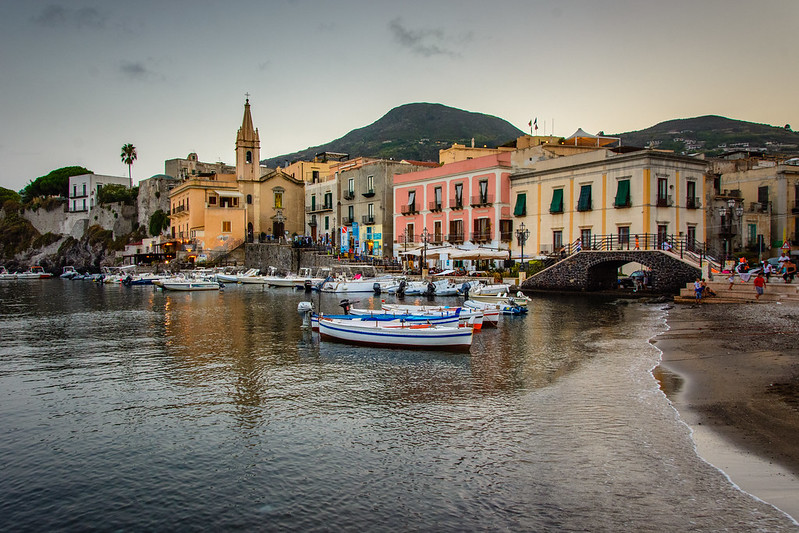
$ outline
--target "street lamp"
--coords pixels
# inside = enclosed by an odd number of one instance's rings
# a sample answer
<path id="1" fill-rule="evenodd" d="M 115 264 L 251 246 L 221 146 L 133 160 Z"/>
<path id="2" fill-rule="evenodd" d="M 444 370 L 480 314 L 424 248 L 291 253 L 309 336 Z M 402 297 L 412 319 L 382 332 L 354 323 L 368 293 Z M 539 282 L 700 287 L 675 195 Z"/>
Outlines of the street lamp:
<path id="1" fill-rule="evenodd" d="M 726 262 L 728 254 L 734 251 L 734 245 L 733 240 L 735 233 L 733 227 L 734 220 L 737 216 L 739 223 L 744 213 L 744 208 L 741 202 L 733 198 L 727 199 L 727 205 L 718 206 L 718 214 L 722 222 L 722 231 L 720 232 L 724 237 L 724 262 L 722 265 Z"/>
<path id="2" fill-rule="evenodd" d="M 428 230 L 425 226 L 422 233 L 423 245 L 423 252 L 422 271 L 421 273 L 423 278 L 425 278 L 427 274 L 427 246 L 429 234 Z"/>
<path id="3" fill-rule="evenodd" d="M 522 222 L 519 227 L 516 231 L 517 242 L 521 248 L 521 264 L 523 269 L 524 263 L 524 245 L 529 237 L 530 233 L 529 229 L 525 229 L 524 223 Z"/>

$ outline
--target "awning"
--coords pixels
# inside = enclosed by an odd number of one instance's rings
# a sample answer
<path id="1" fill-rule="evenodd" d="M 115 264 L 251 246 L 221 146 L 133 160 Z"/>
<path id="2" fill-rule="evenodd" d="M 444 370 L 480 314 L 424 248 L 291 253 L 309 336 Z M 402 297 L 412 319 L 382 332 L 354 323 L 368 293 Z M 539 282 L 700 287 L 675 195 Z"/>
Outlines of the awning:
<path id="1" fill-rule="evenodd" d="M 517 198 L 516 204 L 514 210 L 514 216 L 522 216 L 526 215 L 526 193 L 518 193 Z"/>
<path id="2" fill-rule="evenodd" d="M 463 249 L 451 252 L 449 255 L 452 260 L 468 260 L 491 259 L 509 259 L 509 251 L 487 249 L 483 248 L 474 248 L 476 249 L 467 250 Z"/>
<path id="3" fill-rule="evenodd" d="M 221 197 L 236 197 L 240 198 L 244 196 L 242 193 L 236 190 L 214 190 L 215 193 Z"/>

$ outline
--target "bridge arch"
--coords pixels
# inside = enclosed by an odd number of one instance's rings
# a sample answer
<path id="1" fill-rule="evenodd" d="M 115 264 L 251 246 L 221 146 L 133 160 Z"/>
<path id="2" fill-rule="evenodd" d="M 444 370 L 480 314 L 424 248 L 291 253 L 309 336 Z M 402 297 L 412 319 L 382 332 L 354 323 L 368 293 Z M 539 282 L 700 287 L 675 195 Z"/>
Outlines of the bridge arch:
<path id="1" fill-rule="evenodd" d="M 644 265 L 652 271 L 652 289 L 658 292 L 677 294 L 681 288 L 702 274 L 699 267 L 671 253 L 659 250 L 619 251 L 604 251 L 584 250 L 570 256 L 527 279 L 522 285 L 522 290 L 534 290 L 538 289 L 553 290 L 596 291 L 616 288 L 618 267 L 633 262 Z"/>

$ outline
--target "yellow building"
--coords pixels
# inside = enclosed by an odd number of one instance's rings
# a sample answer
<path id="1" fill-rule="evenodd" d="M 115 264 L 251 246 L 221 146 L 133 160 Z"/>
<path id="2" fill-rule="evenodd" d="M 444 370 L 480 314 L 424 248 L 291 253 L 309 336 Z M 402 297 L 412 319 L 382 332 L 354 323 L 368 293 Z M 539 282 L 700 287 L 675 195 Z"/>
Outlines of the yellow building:
<path id="1" fill-rule="evenodd" d="M 650 248 L 665 241 L 705 242 L 706 162 L 698 159 L 650 150 L 601 148 L 587 153 L 541 161 L 511 176 L 513 211 L 517 229 L 521 222 L 530 233 L 525 248 L 525 256 L 543 253 L 558 253 L 564 246 L 580 244 L 584 250 L 596 245 L 598 241 L 612 242 L 619 247 L 634 247 L 637 236 L 642 248 L 648 240 Z M 513 256 L 519 257 L 519 243 L 514 239 Z"/>
<path id="2" fill-rule="evenodd" d="M 226 252 L 242 244 L 245 240 L 282 239 L 304 232 L 304 182 L 281 171 L 260 166 L 260 143 L 258 131 L 253 125 L 249 102 L 247 98 L 242 124 L 237 134 L 235 174 L 223 174 L 212 172 L 190 175 L 170 193 L 170 219 L 173 237 L 181 241 L 184 253 L 189 259 L 205 252 Z"/>

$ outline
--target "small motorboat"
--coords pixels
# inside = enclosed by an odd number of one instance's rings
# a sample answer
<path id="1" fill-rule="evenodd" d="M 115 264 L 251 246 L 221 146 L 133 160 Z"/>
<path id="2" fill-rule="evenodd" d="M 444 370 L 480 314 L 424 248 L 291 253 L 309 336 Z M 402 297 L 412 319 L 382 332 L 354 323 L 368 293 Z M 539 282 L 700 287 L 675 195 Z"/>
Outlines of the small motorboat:
<path id="1" fill-rule="evenodd" d="M 473 338 L 473 328 L 467 327 L 453 327 L 428 324 L 419 324 L 383 325 L 378 321 L 364 321 L 335 319 L 322 316 L 319 320 L 319 332 L 322 339 L 330 339 L 355 344 L 405 349 L 419 349 L 465 351 L 470 349 Z"/>
<path id="2" fill-rule="evenodd" d="M 0 266 L 0 280 L 16 280 L 17 278 L 17 274 L 8 272 L 8 271 L 5 266 Z"/>
<path id="3" fill-rule="evenodd" d="M 504 304 L 515 305 L 523 307 L 527 306 L 531 299 L 519 291 L 515 296 L 511 295 L 506 292 L 497 294 L 484 294 L 480 293 L 474 294 L 470 293 L 470 299 L 474 301 L 478 301 L 486 303 Z"/>
<path id="4" fill-rule="evenodd" d="M 52 278 L 52 274 L 44 271 L 43 267 L 37 265 L 33 265 L 29 270 L 25 272 L 17 273 L 17 279 L 22 280 L 45 279 Z"/>
<path id="5" fill-rule="evenodd" d="M 525 315 L 528 311 L 527 306 L 522 306 L 515 303 L 493 303 L 474 300 L 468 300 L 463 303 L 464 307 L 481 310 L 484 312 L 495 310 L 505 315 Z"/>
<path id="6" fill-rule="evenodd" d="M 337 319 L 338 320 L 349 320 L 372 323 L 378 323 L 385 326 L 395 325 L 429 324 L 456 327 L 458 327 L 460 319 L 457 313 L 450 316 L 430 316 L 380 313 L 359 315 L 347 314 L 343 315 L 339 314 L 335 315 L 321 314 L 312 313 L 311 318 L 311 326 L 314 331 L 318 331 L 318 325 L 320 317 Z"/>
<path id="7" fill-rule="evenodd" d="M 224 285 L 214 280 L 206 279 L 179 279 L 171 278 L 161 281 L 160 286 L 163 290 L 179 291 L 190 291 L 213 290 L 220 290 Z"/>
<path id="8" fill-rule="evenodd" d="M 62 273 L 60 276 L 61 279 L 73 279 L 78 273 L 74 267 L 75 266 L 64 266 L 63 269 Z"/>

